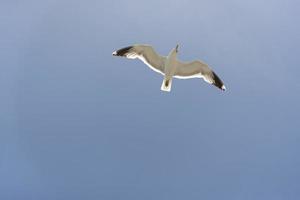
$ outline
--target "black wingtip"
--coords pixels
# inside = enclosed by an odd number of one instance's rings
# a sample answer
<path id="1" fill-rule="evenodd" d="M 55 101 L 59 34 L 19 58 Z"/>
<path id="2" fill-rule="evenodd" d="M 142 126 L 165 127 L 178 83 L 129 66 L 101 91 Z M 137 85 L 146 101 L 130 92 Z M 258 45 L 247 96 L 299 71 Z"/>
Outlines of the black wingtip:
<path id="1" fill-rule="evenodd" d="M 125 47 L 116 51 L 115 51 L 111 54 L 114 56 L 126 56 L 126 55 L 130 50 L 131 48 L 132 50 L 133 46 L 127 46 L 129 47 Z"/>
<path id="2" fill-rule="evenodd" d="M 226 87 L 225 86 L 219 77 L 213 72 L 213 78 L 214 82 L 213 85 L 214 85 L 220 89 L 224 91 L 226 90 Z"/>

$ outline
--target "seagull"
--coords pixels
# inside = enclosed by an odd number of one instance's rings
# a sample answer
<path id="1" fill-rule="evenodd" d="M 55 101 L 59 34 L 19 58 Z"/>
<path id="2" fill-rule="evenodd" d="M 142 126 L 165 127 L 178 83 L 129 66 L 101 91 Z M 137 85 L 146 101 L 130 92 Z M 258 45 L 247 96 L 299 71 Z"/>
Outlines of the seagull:
<path id="1" fill-rule="evenodd" d="M 173 48 L 167 56 L 161 56 L 157 53 L 155 51 L 152 46 L 143 44 L 138 44 L 136 45 L 128 46 L 115 51 L 111 54 L 114 56 L 118 56 L 125 57 L 129 59 L 134 59 L 138 58 L 142 61 L 153 70 L 163 75 L 164 77 L 161 87 L 162 91 L 171 92 L 172 81 L 173 77 L 179 79 L 202 78 L 207 82 L 215 86 L 224 91 L 227 89 L 221 80 L 213 70 L 205 63 L 201 61 L 197 60 L 189 62 L 183 62 L 178 60 L 177 57 L 179 45 L 177 44 L 175 48 Z"/>

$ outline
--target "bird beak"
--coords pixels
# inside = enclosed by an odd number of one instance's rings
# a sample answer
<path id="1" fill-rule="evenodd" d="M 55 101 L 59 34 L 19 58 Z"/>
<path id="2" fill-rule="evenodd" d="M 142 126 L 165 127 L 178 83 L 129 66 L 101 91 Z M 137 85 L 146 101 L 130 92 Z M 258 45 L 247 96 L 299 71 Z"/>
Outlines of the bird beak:
<path id="1" fill-rule="evenodd" d="M 176 47 L 176 54 L 178 52 L 179 44 L 177 44 Z"/>

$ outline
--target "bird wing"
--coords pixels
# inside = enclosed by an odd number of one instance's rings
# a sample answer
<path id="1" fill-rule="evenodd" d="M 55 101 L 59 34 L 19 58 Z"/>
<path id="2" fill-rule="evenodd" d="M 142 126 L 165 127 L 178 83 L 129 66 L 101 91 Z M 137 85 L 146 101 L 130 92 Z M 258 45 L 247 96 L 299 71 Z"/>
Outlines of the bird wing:
<path id="1" fill-rule="evenodd" d="M 137 58 L 141 60 L 142 61 L 153 70 L 159 73 L 164 74 L 164 66 L 166 58 L 166 57 L 160 55 L 156 53 L 152 46 L 146 45 L 132 45 L 134 46 L 129 46 L 118 50 L 114 52 L 113 53 L 114 56 L 121 56 L 126 57 L 130 59 L 135 59 Z"/>
<path id="2" fill-rule="evenodd" d="M 227 89 L 226 88 L 223 83 L 221 79 L 210 69 L 208 65 L 203 62 L 199 61 L 194 61 L 186 63 L 180 62 L 178 60 L 178 62 L 175 73 L 175 78 L 183 79 L 194 78 L 202 78 L 207 82 L 214 85 L 219 88 L 223 90 Z"/>

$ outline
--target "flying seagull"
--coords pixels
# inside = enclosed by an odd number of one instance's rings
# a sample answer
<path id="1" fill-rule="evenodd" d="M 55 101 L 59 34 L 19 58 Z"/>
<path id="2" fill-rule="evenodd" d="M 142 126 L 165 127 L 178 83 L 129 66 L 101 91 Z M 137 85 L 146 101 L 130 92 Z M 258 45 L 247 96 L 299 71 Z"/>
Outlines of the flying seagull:
<path id="1" fill-rule="evenodd" d="M 169 92 L 171 91 L 172 81 L 173 77 L 180 79 L 199 78 L 203 78 L 207 82 L 215 86 L 224 91 L 227 89 L 219 77 L 210 69 L 208 65 L 203 62 L 198 60 L 190 62 L 182 62 L 177 59 L 178 47 L 180 46 L 178 45 L 173 49 L 172 49 L 167 57 L 158 55 L 152 47 L 148 45 L 133 45 L 117 50 L 112 53 L 113 56 L 120 56 L 125 57 L 130 59 L 134 59 L 138 58 L 142 61 L 153 70 L 163 75 L 164 79 L 160 90 Z"/>

